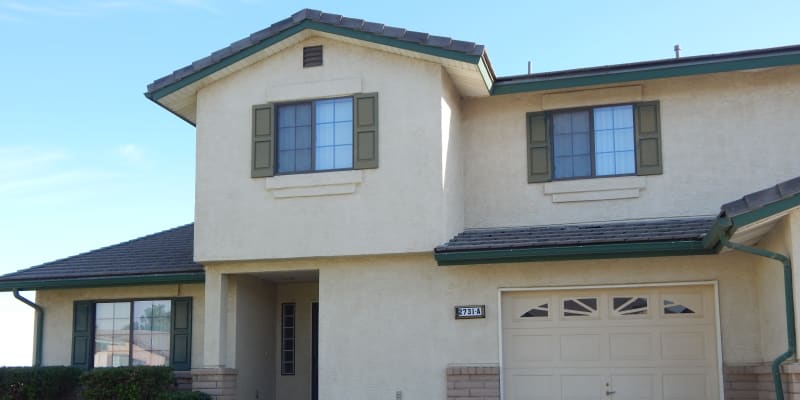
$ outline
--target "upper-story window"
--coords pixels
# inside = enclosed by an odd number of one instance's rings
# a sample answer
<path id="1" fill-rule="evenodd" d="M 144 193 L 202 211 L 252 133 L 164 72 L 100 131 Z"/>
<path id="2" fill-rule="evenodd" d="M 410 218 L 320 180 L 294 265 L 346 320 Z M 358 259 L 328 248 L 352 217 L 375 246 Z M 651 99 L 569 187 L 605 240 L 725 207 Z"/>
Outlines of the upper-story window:
<path id="1" fill-rule="evenodd" d="M 353 99 L 348 97 L 292 104 L 278 105 L 277 122 L 277 145 L 278 150 L 277 169 L 278 174 L 353 168 Z"/>
<path id="2" fill-rule="evenodd" d="M 527 114 L 528 182 L 543 182 L 554 180 L 629 175 L 645 175 L 660 174 L 662 170 L 660 134 L 659 106 L 657 102 L 649 102 L 532 113 Z"/>
<path id="3" fill-rule="evenodd" d="M 333 170 L 378 168 L 378 96 L 376 92 L 345 97 L 280 104 L 253 105 L 252 123 L 253 127 L 251 177 L 268 177 L 277 174 L 289 174 Z"/>

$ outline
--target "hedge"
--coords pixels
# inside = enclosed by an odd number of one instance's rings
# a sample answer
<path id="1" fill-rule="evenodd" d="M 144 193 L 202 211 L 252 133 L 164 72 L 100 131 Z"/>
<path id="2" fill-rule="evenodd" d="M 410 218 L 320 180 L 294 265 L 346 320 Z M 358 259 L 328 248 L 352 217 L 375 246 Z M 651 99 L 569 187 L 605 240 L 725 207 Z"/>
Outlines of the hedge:
<path id="1" fill-rule="evenodd" d="M 174 387 L 174 377 L 170 367 L 133 367 L 99 368 L 84 372 L 77 368 L 69 367 L 15 367 L 13 368 L 0 368 L 0 400 L 62 400 L 79 398 L 83 400 L 208 400 L 212 397 L 200 392 L 176 391 Z"/>
<path id="2" fill-rule="evenodd" d="M 53 367 L 6 367 L 0 368 L 0 400 L 49 400 L 74 398 L 78 390 L 79 381 L 82 371 L 76 368 L 57 366 Z"/>

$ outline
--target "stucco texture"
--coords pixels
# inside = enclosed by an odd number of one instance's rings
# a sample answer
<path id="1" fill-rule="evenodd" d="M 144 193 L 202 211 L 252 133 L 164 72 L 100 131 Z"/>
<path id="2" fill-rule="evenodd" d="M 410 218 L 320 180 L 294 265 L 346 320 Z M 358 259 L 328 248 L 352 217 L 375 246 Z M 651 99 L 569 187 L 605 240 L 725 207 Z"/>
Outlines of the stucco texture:
<path id="1" fill-rule="evenodd" d="M 765 359 L 761 337 L 758 290 L 754 285 L 759 260 L 755 257 L 738 253 L 708 256 L 553 262 L 438 267 L 430 255 L 325 258 L 289 261 L 211 264 L 207 267 L 221 274 L 240 274 L 276 270 L 319 270 L 320 334 L 320 391 L 330 398 L 371 399 L 392 396 L 400 390 L 405 398 L 445 398 L 445 369 L 450 364 L 496 364 L 499 360 L 498 319 L 499 288 L 558 287 L 710 281 L 718 281 L 723 362 L 727 365 L 758 363 Z M 453 305 L 486 304 L 487 319 L 454 320 Z"/>

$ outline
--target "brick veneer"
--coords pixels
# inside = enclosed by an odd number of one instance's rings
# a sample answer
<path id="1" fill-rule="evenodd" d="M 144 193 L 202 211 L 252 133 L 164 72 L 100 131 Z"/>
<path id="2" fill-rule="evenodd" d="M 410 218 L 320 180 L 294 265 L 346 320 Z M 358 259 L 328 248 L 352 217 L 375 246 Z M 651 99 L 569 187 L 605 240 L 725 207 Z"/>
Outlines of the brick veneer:
<path id="1" fill-rule="evenodd" d="M 774 388 L 770 365 L 747 365 L 743 366 L 725 366 L 723 370 L 723 376 L 725 399 L 738 400 L 771 400 L 776 398 Z M 800 400 L 800 363 L 782 364 L 781 371 L 784 395 L 785 400 Z"/>
<path id="2" fill-rule="evenodd" d="M 479 366 L 471 365 L 452 365 L 447 367 L 447 400 L 499 400 L 500 396 L 500 373 L 499 366 L 495 365 L 483 365 Z"/>
<path id="3" fill-rule="evenodd" d="M 192 390 L 206 393 L 212 396 L 214 400 L 236 400 L 237 377 L 238 373 L 237 369 L 219 368 L 205 368 L 203 369 L 194 369 L 191 371 L 192 379 Z"/>
<path id="4" fill-rule="evenodd" d="M 175 388 L 180 391 L 192 391 L 192 375 L 190 371 L 174 371 L 173 373 L 175 380 Z"/>

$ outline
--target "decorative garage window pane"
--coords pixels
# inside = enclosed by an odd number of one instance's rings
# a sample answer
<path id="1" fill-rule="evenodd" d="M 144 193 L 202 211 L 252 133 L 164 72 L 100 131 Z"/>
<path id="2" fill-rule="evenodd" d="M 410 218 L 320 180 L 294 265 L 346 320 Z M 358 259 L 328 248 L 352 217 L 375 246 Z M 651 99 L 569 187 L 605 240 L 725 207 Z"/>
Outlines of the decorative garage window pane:
<path id="1" fill-rule="evenodd" d="M 296 303 L 282 303 L 281 326 L 281 375 L 295 375 L 295 345 L 296 335 L 295 331 L 296 323 Z"/>
<path id="2" fill-rule="evenodd" d="M 544 303 L 539 305 L 532 308 L 520 316 L 520 318 L 544 318 L 549 317 L 549 303 Z"/>
<path id="3" fill-rule="evenodd" d="M 681 315 L 702 314 L 703 301 L 702 298 L 699 294 L 683 293 L 677 293 L 662 297 L 663 307 L 663 313 L 666 315 Z"/>
<path id="4" fill-rule="evenodd" d="M 648 311 L 648 299 L 645 297 L 635 297 L 626 296 L 622 297 L 613 297 L 612 304 L 613 302 L 613 314 L 617 316 L 634 315 L 646 315 Z"/>
<path id="5" fill-rule="evenodd" d="M 695 311 L 688 307 L 684 305 L 674 302 L 670 300 L 664 300 L 664 314 L 694 314 Z"/>
<path id="6" fill-rule="evenodd" d="M 594 108 L 595 176 L 623 175 L 635 173 L 635 161 L 633 115 L 633 105 L 624 105 L 620 106 Z"/>
<path id="7" fill-rule="evenodd" d="M 170 325 L 171 301 L 167 300 L 101 303 L 95 303 L 94 367 L 107 367 L 149 365 L 169 365 L 170 347 Z"/>
<path id="8" fill-rule="evenodd" d="M 598 301 L 596 297 L 590 298 L 571 298 L 563 300 L 563 316 L 567 317 L 578 316 L 594 317 L 598 315 Z"/>

